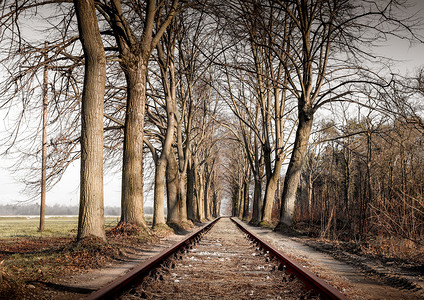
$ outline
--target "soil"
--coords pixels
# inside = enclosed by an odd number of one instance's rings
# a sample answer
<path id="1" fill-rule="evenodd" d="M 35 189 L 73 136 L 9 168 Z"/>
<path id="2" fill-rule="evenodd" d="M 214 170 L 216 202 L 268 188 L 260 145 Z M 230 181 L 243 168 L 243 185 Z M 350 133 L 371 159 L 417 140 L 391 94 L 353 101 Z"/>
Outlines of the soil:
<path id="1" fill-rule="evenodd" d="M 111 238 L 114 242 L 110 247 L 95 247 L 89 251 L 63 251 L 73 243 L 71 238 L 22 239 L 0 243 L 0 299 L 81 299 L 118 276 L 124 274 L 141 262 L 175 243 L 183 238 L 185 233 L 177 235 L 169 234 L 150 239 L 148 243 L 130 238 L 123 239 L 119 244 L 119 237 Z M 344 293 L 351 299 L 424 299 L 424 268 L 404 261 L 389 260 L 365 254 L 348 244 L 339 244 L 315 239 L 283 235 L 266 228 L 244 225 L 275 246 L 287 255 L 293 258 Z M 22 276 L 21 280 L 15 280 L 11 274 L 5 271 L 7 262 L 16 258 L 17 253 L 22 256 L 36 256 L 47 252 L 55 252 L 61 255 L 55 266 L 42 261 L 23 270 L 13 270 L 15 276 Z M 6 294 L 11 290 L 15 294 Z M 31 276 L 27 275 L 31 271 Z"/>

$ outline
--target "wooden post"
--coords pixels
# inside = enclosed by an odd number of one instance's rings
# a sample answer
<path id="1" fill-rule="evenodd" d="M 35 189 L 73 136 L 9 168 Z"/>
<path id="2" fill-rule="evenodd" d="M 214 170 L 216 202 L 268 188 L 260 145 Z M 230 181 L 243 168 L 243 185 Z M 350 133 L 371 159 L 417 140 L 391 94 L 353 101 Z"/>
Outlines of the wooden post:
<path id="1" fill-rule="evenodd" d="M 47 51 L 48 46 L 48 42 L 46 40 L 45 44 L 45 48 L 43 52 L 44 60 L 45 62 L 43 76 L 43 116 L 42 123 L 43 121 L 42 130 L 42 164 L 41 187 L 41 195 L 40 214 L 40 218 L 39 231 L 44 231 L 45 215 L 46 186 L 47 177 L 46 174 L 47 166 L 46 168 L 47 150 L 47 114 L 48 100 L 47 95 L 48 91 L 48 49 Z"/>

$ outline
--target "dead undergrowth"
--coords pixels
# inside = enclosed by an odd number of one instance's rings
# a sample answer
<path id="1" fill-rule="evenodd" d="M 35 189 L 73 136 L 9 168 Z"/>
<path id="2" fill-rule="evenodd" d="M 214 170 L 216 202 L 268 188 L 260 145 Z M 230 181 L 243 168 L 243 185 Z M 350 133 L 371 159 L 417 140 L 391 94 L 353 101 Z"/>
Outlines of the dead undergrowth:
<path id="1" fill-rule="evenodd" d="M 160 235 L 140 227 L 127 224 L 118 224 L 117 226 L 107 231 L 107 242 L 94 238 L 86 238 L 76 243 L 74 237 L 57 238 L 51 237 L 41 237 L 37 238 L 23 237 L 1 240 L 0 245 L 0 299 L 26 299 L 41 295 L 34 282 L 49 282 L 55 277 L 101 267 L 111 262 L 125 258 L 128 253 L 132 253 L 136 249 L 143 248 L 146 244 L 158 241 L 160 237 L 166 235 L 162 231 Z"/>

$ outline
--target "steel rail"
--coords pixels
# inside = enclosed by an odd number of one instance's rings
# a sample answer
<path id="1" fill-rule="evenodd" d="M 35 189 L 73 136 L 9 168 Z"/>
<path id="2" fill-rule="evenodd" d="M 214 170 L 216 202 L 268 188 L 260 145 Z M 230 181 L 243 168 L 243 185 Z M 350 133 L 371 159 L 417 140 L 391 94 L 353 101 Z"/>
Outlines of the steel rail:
<path id="1" fill-rule="evenodd" d="M 323 280 L 319 278 L 314 274 L 290 258 L 288 257 L 245 227 L 243 223 L 240 220 L 233 218 L 230 219 L 244 232 L 253 240 L 257 243 L 257 245 L 265 251 L 268 251 L 271 257 L 275 257 L 282 263 L 284 268 L 287 273 L 292 273 L 302 281 L 303 281 L 307 289 L 311 289 L 320 294 L 322 299 L 334 299 L 347 300 L 348 298 L 336 289 Z"/>
<path id="2" fill-rule="evenodd" d="M 167 259 L 181 250 L 187 247 L 193 241 L 199 241 L 200 235 L 208 231 L 220 218 L 215 219 L 194 232 L 190 234 L 185 238 L 183 240 L 164 250 L 158 254 L 148 259 L 144 262 L 135 267 L 129 272 L 96 291 L 92 293 L 85 299 L 89 300 L 104 299 L 115 299 L 117 295 L 119 295 L 122 290 L 126 289 L 130 285 L 139 282 L 154 269 Z"/>

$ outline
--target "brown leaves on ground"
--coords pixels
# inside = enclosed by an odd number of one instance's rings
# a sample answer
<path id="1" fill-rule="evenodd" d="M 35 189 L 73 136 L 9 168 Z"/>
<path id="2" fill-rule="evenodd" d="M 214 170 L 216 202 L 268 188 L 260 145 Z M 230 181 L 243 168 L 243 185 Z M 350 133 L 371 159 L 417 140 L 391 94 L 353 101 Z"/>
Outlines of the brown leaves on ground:
<path id="1" fill-rule="evenodd" d="M 33 289 L 31 282 L 42 281 L 48 281 L 55 277 L 90 269 L 101 267 L 112 261 L 125 257 L 126 253 L 130 253 L 157 239 L 148 228 L 143 228 L 130 224 L 119 224 L 107 232 L 107 243 L 94 237 L 86 238 L 77 242 L 74 237 L 58 238 L 51 237 L 33 238 L 29 237 L 0 240 L 0 299 L 14 299 L 21 298 L 29 293 L 28 289 Z"/>
<path id="2" fill-rule="evenodd" d="M 147 227 L 142 227 L 134 224 L 121 222 L 107 232 L 107 237 L 109 238 L 124 237 L 134 237 L 145 238 L 148 240 L 153 238 L 154 236 Z"/>

